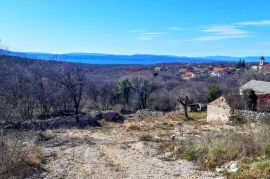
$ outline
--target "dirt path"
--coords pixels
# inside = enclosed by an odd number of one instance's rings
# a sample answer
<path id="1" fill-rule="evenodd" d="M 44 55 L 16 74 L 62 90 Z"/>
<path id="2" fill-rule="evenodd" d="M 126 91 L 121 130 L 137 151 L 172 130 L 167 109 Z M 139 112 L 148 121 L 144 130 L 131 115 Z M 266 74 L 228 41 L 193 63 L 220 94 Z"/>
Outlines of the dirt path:
<path id="1" fill-rule="evenodd" d="M 50 179 L 55 178 L 79 179 L 83 178 L 106 179 L 129 178 L 135 179 L 158 178 L 203 178 L 207 179 L 216 178 L 222 178 L 214 173 L 200 170 L 191 163 L 183 160 L 171 161 L 165 161 L 158 158 L 155 150 L 156 144 L 152 142 L 138 142 L 138 138 L 135 134 L 123 132 L 124 130 L 119 129 L 99 130 L 96 129 L 92 130 L 68 130 L 60 132 L 53 132 L 54 138 L 44 143 L 44 151 L 46 155 L 46 167 L 49 172 L 43 173 L 42 178 Z"/>

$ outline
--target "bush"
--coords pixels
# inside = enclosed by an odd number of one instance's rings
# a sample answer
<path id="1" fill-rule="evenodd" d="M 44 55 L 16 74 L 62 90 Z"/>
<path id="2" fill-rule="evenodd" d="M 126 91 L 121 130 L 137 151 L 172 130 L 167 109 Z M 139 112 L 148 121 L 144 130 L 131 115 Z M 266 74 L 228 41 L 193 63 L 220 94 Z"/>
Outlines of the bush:
<path id="1" fill-rule="evenodd" d="M 130 130 L 138 130 L 139 132 L 140 128 L 138 125 L 132 124 L 127 128 Z"/>
<path id="2" fill-rule="evenodd" d="M 142 141 L 157 141 L 153 138 L 154 137 L 148 134 L 144 135 L 142 135 L 139 140 Z"/>
<path id="3" fill-rule="evenodd" d="M 209 86 L 208 91 L 207 98 L 208 102 L 210 102 L 216 99 L 220 96 L 222 95 L 222 93 L 219 87 L 220 86 L 213 85 L 211 86 Z"/>
<path id="4" fill-rule="evenodd" d="M 270 173 L 270 160 L 268 159 L 263 158 L 259 157 L 260 158 L 251 159 L 253 158 L 244 159 L 240 161 L 240 171 L 234 174 L 229 174 L 227 175 L 231 178 L 243 179 L 241 178 L 248 178 L 246 179 L 252 178 L 269 179 Z"/>
<path id="5" fill-rule="evenodd" d="M 162 143 L 161 143 L 158 149 L 158 150 L 160 153 L 165 152 L 169 152 L 174 150 L 177 145 L 177 142 L 175 141 L 167 141 Z"/>
<path id="6" fill-rule="evenodd" d="M 43 155 L 41 149 L 35 144 L 33 139 L 31 139 L 27 136 L 20 134 L 13 133 L 11 134 L 5 134 L 5 136 L 2 132 L 0 135 L 0 151 L 1 155 L 0 160 L 0 178 L 10 178 L 14 177 L 19 178 L 23 178 L 31 175 L 34 174 L 34 169 L 36 168 L 40 168 L 43 159 Z"/>
<path id="7" fill-rule="evenodd" d="M 263 146 L 265 156 L 267 156 L 265 157 L 270 159 L 270 143 L 268 143 Z"/>
<path id="8" fill-rule="evenodd" d="M 179 144 L 179 148 L 176 154 L 181 158 L 186 160 L 190 160 L 195 162 L 204 168 L 209 169 L 213 169 L 218 166 L 220 166 L 234 160 L 243 161 L 240 167 L 240 173 L 246 172 L 250 170 L 253 176 L 257 175 L 263 177 L 270 174 L 270 167 L 269 163 L 270 153 L 270 133 L 269 126 L 262 126 L 257 128 L 249 134 L 245 134 L 234 132 L 225 132 L 211 136 L 205 136 L 201 138 L 197 138 L 191 137 L 186 140 L 181 141 Z"/>
<path id="9" fill-rule="evenodd" d="M 176 102 L 175 97 L 171 94 L 173 93 L 168 92 L 166 89 L 162 88 L 162 89 L 156 91 L 150 94 L 148 101 L 148 106 L 151 110 L 160 111 L 168 112 L 174 110 L 176 107 Z"/>

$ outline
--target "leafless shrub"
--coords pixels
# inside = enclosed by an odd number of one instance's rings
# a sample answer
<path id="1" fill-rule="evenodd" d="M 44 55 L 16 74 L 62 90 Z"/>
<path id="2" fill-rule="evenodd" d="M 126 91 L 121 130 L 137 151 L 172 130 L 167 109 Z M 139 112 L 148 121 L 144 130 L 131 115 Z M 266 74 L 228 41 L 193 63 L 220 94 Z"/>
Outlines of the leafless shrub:
<path id="1" fill-rule="evenodd" d="M 1 152 L 0 161 L 0 178 L 22 178 L 36 174 L 38 174 L 36 170 L 41 168 L 41 164 L 43 159 L 43 155 L 41 150 L 38 146 L 33 139 L 26 134 L 16 133 L 15 132 L 11 133 L 5 133 L 1 132 L 0 137 L 0 154 Z"/>

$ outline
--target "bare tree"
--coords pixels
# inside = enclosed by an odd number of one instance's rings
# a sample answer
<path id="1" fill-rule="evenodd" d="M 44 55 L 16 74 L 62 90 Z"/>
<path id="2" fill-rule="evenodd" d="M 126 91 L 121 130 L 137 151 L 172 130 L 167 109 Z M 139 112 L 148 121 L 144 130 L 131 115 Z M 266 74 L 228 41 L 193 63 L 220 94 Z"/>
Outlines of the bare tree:
<path id="1" fill-rule="evenodd" d="M 57 85 L 57 82 L 54 77 L 58 75 L 56 74 L 55 74 L 51 68 L 47 68 L 45 67 L 49 67 L 48 62 L 42 62 L 43 64 L 45 63 L 45 65 L 43 65 L 39 62 L 33 65 L 33 70 L 32 68 L 33 74 L 34 82 L 33 86 L 35 87 L 35 93 L 36 99 L 39 104 L 41 108 L 42 113 L 41 116 L 46 118 L 50 116 L 50 112 L 53 107 L 54 102 L 56 98 L 57 91 L 59 90 L 59 85 Z"/>
<path id="2" fill-rule="evenodd" d="M 187 96 L 183 97 L 179 97 L 177 98 L 177 102 L 181 104 L 184 110 L 184 114 L 186 119 L 190 119 L 188 115 L 188 105 L 192 103 L 192 100 Z"/>
<path id="3" fill-rule="evenodd" d="M 82 70 L 76 67 L 71 67 L 69 68 L 67 67 L 63 69 L 60 81 L 64 88 L 68 91 L 69 95 L 69 97 L 73 100 L 74 110 L 75 114 L 79 114 L 79 110 L 81 106 L 81 101 L 83 93 L 84 87 L 84 83 L 85 77 Z"/>

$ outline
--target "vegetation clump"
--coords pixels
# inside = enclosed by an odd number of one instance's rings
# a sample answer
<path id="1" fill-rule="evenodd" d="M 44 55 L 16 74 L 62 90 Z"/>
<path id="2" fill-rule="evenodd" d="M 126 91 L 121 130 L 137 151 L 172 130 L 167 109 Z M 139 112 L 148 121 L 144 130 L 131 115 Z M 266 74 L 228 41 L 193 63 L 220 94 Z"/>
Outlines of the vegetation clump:
<path id="1" fill-rule="evenodd" d="M 42 168 L 43 154 L 41 148 L 36 144 L 34 140 L 29 137 L 29 135 L 20 133 L 20 134 L 16 133 L 12 133 L 6 134 L 1 133 L 0 136 L 0 178 L 24 178 L 36 174 Z"/>
<path id="2" fill-rule="evenodd" d="M 152 136 L 148 134 L 140 136 L 139 140 L 142 141 L 149 141 L 156 142 L 157 140 Z"/>
<path id="3" fill-rule="evenodd" d="M 232 178 L 245 178 L 258 176 L 255 178 L 267 178 L 270 174 L 270 130 L 270 126 L 260 126 L 248 134 L 247 133 L 229 132 L 217 133 L 219 134 L 208 136 L 204 136 L 200 138 L 192 137 L 187 138 L 189 139 L 181 140 L 177 145 L 177 151 L 175 152 L 176 158 L 180 158 L 186 160 L 193 161 L 201 166 L 205 169 L 213 170 L 217 167 L 219 167 L 232 161 L 239 161 L 239 169 L 237 173 L 227 174 Z M 162 144 L 160 147 L 164 150 L 170 149 L 171 151 L 175 150 L 173 149 L 167 144 Z"/>

